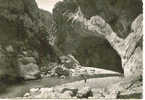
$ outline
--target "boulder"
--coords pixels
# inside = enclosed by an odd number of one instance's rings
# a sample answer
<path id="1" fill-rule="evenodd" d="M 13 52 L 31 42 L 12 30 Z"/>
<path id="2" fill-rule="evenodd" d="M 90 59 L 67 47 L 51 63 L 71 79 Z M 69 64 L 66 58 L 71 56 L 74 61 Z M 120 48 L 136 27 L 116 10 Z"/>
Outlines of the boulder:
<path id="1" fill-rule="evenodd" d="M 19 65 L 20 71 L 20 76 L 24 78 L 25 80 L 29 80 L 36 79 L 40 78 L 40 75 L 39 66 L 35 64 L 32 63 L 28 63 L 30 64 L 22 65 L 23 64 Z"/>
<path id="2" fill-rule="evenodd" d="M 71 92 L 73 91 L 65 91 L 63 94 L 62 93 L 60 98 L 67 99 L 72 98 L 73 93 Z"/>
<path id="3" fill-rule="evenodd" d="M 30 93 L 26 93 L 25 92 L 24 97 L 26 97 L 30 96 Z"/>
<path id="4" fill-rule="evenodd" d="M 64 66 L 66 68 L 70 68 L 68 69 L 72 68 L 76 68 L 79 64 L 80 66 L 79 62 L 75 59 L 75 57 L 70 54 L 66 56 L 60 56 L 59 58 L 61 62 Z"/>
<path id="5" fill-rule="evenodd" d="M 90 87 L 84 87 L 78 91 L 77 96 L 79 98 L 87 98 L 93 96 L 93 93 Z"/>
<path id="6" fill-rule="evenodd" d="M 59 79 L 65 79 L 67 77 L 63 75 L 59 77 L 61 78 Z"/>
<path id="7" fill-rule="evenodd" d="M 117 99 L 119 97 L 120 93 L 118 90 L 113 90 L 107 95 L 105 95 L 105 98 L 108 99 Z"/>
<path id="8" fill-rule="evenodd" d="M 18 73 L 20 73 L 20 77 L 22 77 L 26 80 L 37 79 L 41 77 L 40 74 L 39 66 L 36 64 L 36 61 L 34 57 L 25 57 L 21 55 L 19 55 L 18 62 L 18 67 L 20 72 Z"/>
<path id="9" fill-rule="evenodd" d="M 30 89 L 30 94 L 32 94 L 39 91 L 39 88 L 34 88 Z"/>
<path id="10" fill-rule="evenodd" d="M 58 75 L 57 76 L 59 77 L 63 75 L 65 76 L 69 76 L 70 72 L 68 68 L 67 70 L 63 65 L 58 65 L 60 66 L 56 66 L 56 67 L 52 69 L 52 76 Z"/>
<path id="11" fill-rule="evenodd" d="M 35 58 L 31 57 L 23 57 L 19 59 L 20 62 L 25 65 L 31 63 L 36 64 L 36 62 Z"/>
<path id="12" fill-rule="evenodd" d="M 49 99 L 59 98 L 60 97 L 60 93 L 55 92 L 53 88 L 42 88 L 39 90 L 39 94 L 31 96 L 34 98 L 39 98 L 40 99 L 41 98 L 46 99 L 50 98 Z"/>
<path id="13" fill-rule="evenodd" d="M 102 88 L 100 89 L 92 89 L 93 95 L 94 96 L 90 98 L 99 98 L 97 99 L 105 98 L 104 94 L 103 93 L 103 89 Z"/>
<path id="14" fill-rule="evenodd" d="M 70 91 L 71 92 L 71 96 L 76 96 L 76 95 L 78 91 L 78 89 L 73 87 L 68 87 L 70 88 L 65 88 L 61 89 L 61 93 L 66 93 L 64 92 Z"/>
<path id="15" fill-rule="evenodd" d="M 14 49 L 12 45 L 10 45 L 6 47 L 6 51 L 8 52 L 12 52 L 10 53 L 14 52 Z"/>

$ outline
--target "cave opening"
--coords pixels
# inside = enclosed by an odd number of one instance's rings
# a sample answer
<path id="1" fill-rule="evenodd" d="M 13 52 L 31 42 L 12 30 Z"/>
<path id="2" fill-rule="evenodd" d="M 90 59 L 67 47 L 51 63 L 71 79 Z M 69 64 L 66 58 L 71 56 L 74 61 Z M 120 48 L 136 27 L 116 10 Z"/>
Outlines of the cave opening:
<path id="1" fill-rule="evenodd" d="M 79 61 L 81 65 L 86 66 L 98 68 L 110 70 L 115 71 L 121 73 L 123 73 L 123 71 L 121 59 L 117 52 L 113 48 L 108 42 L 108 41 L 99 37 L 86 37 L 81 40 L 80 44 L 76 50 L 77 54 L 76 52 L 74 55 L 78 61 Z"/>

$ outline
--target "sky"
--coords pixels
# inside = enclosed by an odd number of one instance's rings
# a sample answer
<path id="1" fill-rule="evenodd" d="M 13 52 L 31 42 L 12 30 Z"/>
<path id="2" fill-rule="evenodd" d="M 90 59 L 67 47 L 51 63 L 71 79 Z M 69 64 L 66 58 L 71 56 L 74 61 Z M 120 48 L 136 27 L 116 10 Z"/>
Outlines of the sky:
<path id="1" fill-rule="evenodd" d="M 46 10 L 50 12 L 52 12 L 54 5 L 59 1 L 63 1 L 61 0 L 36 0 L 37 3 L 39 8 Z"/>

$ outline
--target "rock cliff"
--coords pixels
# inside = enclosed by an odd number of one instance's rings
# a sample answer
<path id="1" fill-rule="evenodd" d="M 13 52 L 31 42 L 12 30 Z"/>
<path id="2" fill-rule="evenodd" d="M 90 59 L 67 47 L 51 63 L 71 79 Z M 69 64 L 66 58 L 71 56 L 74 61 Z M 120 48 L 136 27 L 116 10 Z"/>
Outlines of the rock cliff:
<path id="1" fill-rule="evenodd" d="M 14 79 L 17 77 L 21 77 L 25 79 L 35 79 L 39 77 L 40 72 L 39 68 L 43 65 L 44 65 L 50 61 L 56 61 L 57 58 L 50 45 L 49 44 L 49 40 L 46 38 L 49 38 L 49 28 L 51 25 L 53 21 L 50 19 L 52 19 L 51 14 L 50 15 L 48 11 L 45 16 L 42 15 L 46 12 L 41 10 L 37 7 L 35 0 L 0 0 L 0 77 L 3 81 L 3 77 L 13 77 Z"/>

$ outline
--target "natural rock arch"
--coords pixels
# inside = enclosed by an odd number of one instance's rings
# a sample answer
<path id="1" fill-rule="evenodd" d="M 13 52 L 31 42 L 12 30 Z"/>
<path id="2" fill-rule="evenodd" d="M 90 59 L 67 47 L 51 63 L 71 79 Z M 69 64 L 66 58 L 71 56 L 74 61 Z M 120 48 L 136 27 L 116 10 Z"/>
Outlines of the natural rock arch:
<path id="1" fill-rule="evenodd" d="M 108 40 L 112 40 L 114 38 L 124 41 L 125 40 L 130 37 L 130 33 L 132 33 L 133 29 L 131 26 L 132 23 L 137 16 L 142 13 L 142 1 L 140 0 L 108 0 L 85 0 L 85 3 L 84 0 L 64 0 L 61 2 L 57 3 L 54 9 L 53 10 L 53 14 L 54 20 L 57 24 L 60 29 L 57 34 L 60 34 L 57 36 L 59 39 L 57 48 L 58 47 L 61 51 L 65 51 L 64 49 L 65 47 L 67 52 L 68 51 L 73 51 L 73 46 L 77 46 L 75 45 L 78 44 L 78 41 L 81 42 L 81 38 L 78 38 L 79 36 L 84 37 L 96 37 L 102 39 L 104 39 L 109 42 L 109 46 L 115 49 L 115 54 L 118 54 L 120 57 L 122 59 L 122 58 L 116 49 Z M 102 34 L 106 31 L 108 32 L 108 35 L 103 36 L 105 35 L 100 35 L 99 28 L 98 29 L 95 27 L 100 27 L 100 30 L 102 30 Z M 88 44 L 97 44 L 97 40 L 92 42 L 92 38 L 89 38 Z M 138 40 L 140 41 L 137 44 L 141 50 L 142 46 L 142 40 Z M 108 29 L 102 28 L 105 26 L 101 25 L 104 23 L 108 25 L 107 26 L 111 28 L 107 30 Z M 87 58 L 91 62 L 97 60 L 97 57 L 93 59 L 93 55 L 92 58 Z M 77 55 L 80 56 L 84 57 L 85 53 L 79 54 L 77 50 Z M 84 49 L 85 46 L 79 45 L 78 48 Z M 115 33 L 110 35 L 108 31 L 109 31 Z M 96 26 L 95 23 L 100 23 L 100 24 Z M 93 50 L 92 53 L 97 53 L 97 52 Z M 107 57 L 108 60 L 113 58 L 109 57 Z M 125 61 L 121 59 L 122 64 Z M 87 43 L 87 39 L 84 43 L 84 44 Z M 88 47 L 85 49 L 87 50 L 90 48 Z M 82 60 L 87 59 L 85 58 L 84 58 L 80 60 Z M 81 64 L 85 64 L 85 61 L 82 63 Z M 121 64 L 121 67 L 125 65 Z M 114 67 L 118 68 L 120 67 L 116 66 Z M 109 51 L 105 48 L 107 52 Z M 76 52 L 76 48 L 74 51 Z M 122 43 L 124 45 L 123 41 Z M 132 69 L 133 68 L 129 69 L 132 70 Z M 66 34 L 68 35 L 63 35 Z M 113 36 L 115 37 L 110 37 Z M 74 39 L 73 41 L 71 40 Z M 81 59 L 76 59 L 79 60 Z M 66 47 L 65 46 L 66 43 Z"/>
<path id="2" fill-rule="evenodd" d="M 84 17 L 82 12 L 80 8 L 78 8 L 78 12 L 74 14 L 67 14 L 68 18 L 69 16 L 69 20 L 71 19 L 74 24 L 75 22 L 74 29 L 76 29 L 76 27 L 78 32 L 78 28 L 79 26 L 79 32 L 86 36 L 86 35 L 90 36 L 90 35 L 94 36 L 101 37 L 107 40 L 110 44 L 117 52 L 121 58 L 122 64 L 122 66 L 124 70 L 124 75 L 127 77 L 134 75 L 136 75 L 137 76 L 142 74 L 142 50 L 140 46 L 137 44 L 141 41 L 143 34 L 143 25 L 142 21 L 143 19 L 143 15 L 141 14 L 135 19 L 131 26 L 132 31 L 125 39 L 121 38 L 114 32 L 109 24 L 105 22 L 105 21 L 102 17 L 98 16 L 94 16 L 89 19 L 87 19 Z"/>

